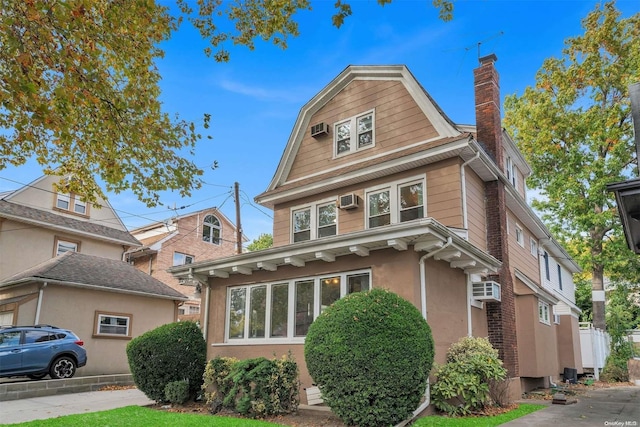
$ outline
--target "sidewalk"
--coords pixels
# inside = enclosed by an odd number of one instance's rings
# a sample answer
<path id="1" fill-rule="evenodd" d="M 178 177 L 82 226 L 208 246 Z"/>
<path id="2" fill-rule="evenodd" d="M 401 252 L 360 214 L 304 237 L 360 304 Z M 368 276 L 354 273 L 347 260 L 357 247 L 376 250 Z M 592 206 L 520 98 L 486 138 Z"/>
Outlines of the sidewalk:
<path id="1" fill-rule="evenodd" d="M 149 400 L 139 389 L 124 389 L 126 390 L 98 391 L 40 397 L 0 402 L 0 425 L 20 423 L 33 420 L 53 418 L 66 415 L 94 412 L 134 405 L 143 406 L 153 404 L 155 401 Z"/>
<path id="2" fill-rule="evenodd" d="M 618 427 L 640 427 L 640 387 L 634 386 L 622 386 L 589 390 L 585 395 L 571 396 L 567 397 L 577 399 L 577 403 L 566 405 L 553 404 L 545 408 L 528 415 L 504 424 L 507 427 L 533 427 L 561 425 L 566 426 L 585 426 L 603 427 L 607 426 Z"/>

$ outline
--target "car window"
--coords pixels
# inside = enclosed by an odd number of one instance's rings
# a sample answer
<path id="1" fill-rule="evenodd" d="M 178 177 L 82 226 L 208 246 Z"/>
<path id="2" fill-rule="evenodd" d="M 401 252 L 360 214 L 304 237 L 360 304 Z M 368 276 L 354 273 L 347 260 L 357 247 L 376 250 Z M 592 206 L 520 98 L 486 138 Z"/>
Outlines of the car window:
<path id="1" fill-rule="evenodd" d="M 46 342 L 49 341 L 49 332 L 40 330 L 26 330 L 25 333 L 25 344 Z"/>
<path id="2" fill-rule="evenodd" d="M 21 331 L 11 331 L 9 332 L 5 332 L 0 334 L 0 347 L 8 347 L 12 346 L 19 345 L 20 341 L 20 337 Z"/>

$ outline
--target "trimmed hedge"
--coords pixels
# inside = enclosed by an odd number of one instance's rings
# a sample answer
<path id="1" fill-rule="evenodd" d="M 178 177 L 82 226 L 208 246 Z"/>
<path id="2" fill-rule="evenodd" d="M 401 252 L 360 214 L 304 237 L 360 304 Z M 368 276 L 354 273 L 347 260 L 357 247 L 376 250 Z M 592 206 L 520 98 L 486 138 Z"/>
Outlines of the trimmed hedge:
<path id="1" fill-rule="evenodd" d="M 206 344 L 201 332 L 196 323 L 192 322 L 176 322 L 161 326 L 129 341 L 126 350 L 130 368 L 135 384 L 147 397 L 158 402 L 166 401 L 165 388 L 170 382 L 185 380 L 189 385 L 189 396 L 194 397 L 199 391 L 202 383 L 202 379 L 206 361 Z"/>
<path id="2" fill-rule="evenodd" d="M 394 425 L 408 418 L 419 405 L 425 391 L 434 356 L 434 346 L 430 328 L 417 308 L 394 293 L 379 288 L 364 292 L 353 293 L 337 301 L 326 309 L 310 326 L 304 348 L 306 363 L 314 382 L 320 387 L 324 401 L 346 425 L 369 426 L 383 426 Z"/>
<path id="3" fill-rule="evenodd" d="M 241 360 L 219 356 L 209 361 L 205 369 L 203 389 L 206 400 L 212 413 L 217 413 L 223 406 L 243 415 L 251 417 L 261 417 L 289 413 L 297 411 L 299 400 L 299 389 L 298 368 L 296 363 L 289 354 L 279 359 L 269 360 L 263 357 Z"/>

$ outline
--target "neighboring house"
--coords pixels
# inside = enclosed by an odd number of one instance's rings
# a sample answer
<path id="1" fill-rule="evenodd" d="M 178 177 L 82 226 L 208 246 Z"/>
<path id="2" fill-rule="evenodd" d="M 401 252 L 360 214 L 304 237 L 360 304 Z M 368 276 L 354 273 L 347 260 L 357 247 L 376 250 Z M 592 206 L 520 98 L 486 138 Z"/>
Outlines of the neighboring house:
<path id="1" fill-rule="evenodd" d="M 129 233 L 117 214 L 106 200 L 99 199 L 100 208 L 82 201 L 78 195 L 59 193 L 54 189 L 54 184 L 61 178 L 56 176 L 44 176 L 15 191 L 0 194 L 0 280 L 68 251 L 73 251 L 113 259 L 121 260 L 127 248 L 141 246 L 139 242 Z"/>
<path id="2" fill-rule="evenodd" d="M 237 230 L 234 224 L 215 208 L 211 208 L 171 218 L 165 221 L 153 223 L 133 230 L 130 233 L 142 243 L 141 247 L 131 249 L 125 256 L 125 260 L 134 266 L 189 297 L 189 298 L 180 308 L 179 319 L 200 320 L 200 287 L 193 283 L 187 283 L 190 279 L 178 279 L 166 271 L 171 267 L 188 264 L 201 260 L 207 260 L 231 256 L 236 253 L 237 244 L 236 240 Z"/>
<path id="3" fill-rule="evenodd" d="M 325 307 L 349 293 L 377 287 L 392 290 L 418 307 L 431 326 L 436 349 L 435 362 L 442 363 L 449 345 L 467 335 L 487 337 L 498 350 L 512 379 L 511 390 L 514 396 L 558 378 L 565 366 L 581 371 L 578 318 L 572 274 L 580 270 L 525 202 L 525 180 L 530 170 L 511 139 L 501 127 L 499 86 L 494 54 L 481 59 L 481 66 L 474 71 L 476 96 L 476 127 L 454 124 L 404 66 L 349 66 L 302 108 L 274 176 L 266 191 L 255 198 L 258 203 L 274 210 L 273 248 L 171 268 L 177 278 L 195 280 L 203 284 L 203 326 L 211 359 L 214 355 L 245 357 L 282 355 L 290 351 L 300 366 L 301 388 L 313 385 L 304 363 L 304 340 L 309 326 Z"/>
<path id="4" fill-rule="evenodd" d="M 175 321 L 178 313 L 178 305 L 186 299 L 183 295 L 168 286 L 122 261 L 68 251 L 0 282 L 0 318 L 5 320 L 4 324 L 30 325 L 37 324 L 49 324 L 73 330 L 83 341 L 88 357 L 87 366 L 78 369 L 78 376 L 124 373 L 130 372 L 126 355 L 126 346 L 131 339 L 161 325 Z"/>
<path id="5" fill-rule="evenodd" d="M 131 235 L 107 200 L 98 199 L 99 207 L 82 201 L 78 195 L 59 193 L 53 187 L 60 177 L 44 176 L 17 190 L 0 194 L 0 325 L 19 324 L 23 325 L 48 324 L 71 329 L 83 339 L 88 353 L 88 364 L 79 370 L 78 375 L 129 372 L 125 351 L 126 343 L 132 338 L 148 330 L 177 319 L 178 304 L 187 299 L 183 295 L 122 261 L 125 252 L 132 247 L 140 247 L 140 242 Z"/>

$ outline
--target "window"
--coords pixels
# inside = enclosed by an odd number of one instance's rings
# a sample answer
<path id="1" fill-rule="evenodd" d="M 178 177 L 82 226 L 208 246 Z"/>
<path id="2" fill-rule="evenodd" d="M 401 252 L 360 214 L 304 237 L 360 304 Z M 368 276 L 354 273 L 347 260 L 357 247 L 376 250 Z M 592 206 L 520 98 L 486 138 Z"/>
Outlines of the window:
<path id="1" fill-rule="evenodd" d="M 199 314 L 200 312 L 200 306 L 196 305 L 190 305 L 189 308 L 189 314 Z"/>
<path id="2" fill-rule="evenodd" d="M 132 315 L 127 314 L 96 312 L 96 321 L 95 336 L 103 336 L 105 335 L 119 337 L 131 337 L 131 325 Z"/>
<path id="3" fill-rule="evenodd" d="M 5 347 L 11 347 L 20 345 L 21 335 L 21 331 L 12 331 L 10 332 L 0 333 L 0 348 Z"/>
<path id="4" fill-rule="evenodd" d="M 87 215 L 87 204 L 81 200 L 79 195 L 74 194 L 70 194 L 56 193 L 55 208 L 66 211 L 82 215 Z"/>
<path id="5" fill-rule="evenodd" d="M 339 156 L 355 152 L 359 150 L 374 146 L 374 115 L 372 111 L 360 115 L 343 121 L 336 124 L 334 133 L 335 137 L 335 155 Z"/>
<path id="6" fill-rule="evenodd" d="M 64 240 L 56 238 L 55 243 L 55 256 L 58 256 L 70 251 L 73 252 L 79 252 L 79 248 L 80 244 L 76 241 Z"/>
<path id="7" fill-rule="evenodd" d="M 560 290 L 563 290 L 562 275 L 562 269 L 559 263 L 558 265 L 557 263 L 558 284 Z"/>
<path id="8" fill-rule="evenodd" d="M 301 339 L 306 335 L 313 320 L 327 307 L 345 295 L 370 289 L 370 271 L 356 271 L 325 276 L 319 276 L 269 284 L 252 285 L 229 288 L 227 298 L 227 315 L 226 336 L 229 341 L 265 339 Z"/>
<path id="9" fill-rule="evenodd" d="M 194 256 L 178 252 L 174 252 L 173 261 L 173 266 L 176 266 L 190 264 L 194 262 L 195 258 Z"/>
<path id="10" fill-rule="evenodd" d="M 547 252 L 545 250 L 543 257 L 544 257 L 545 271 L 545 276 L 547 281 L 551 280 L 550 279 L 550 273 L 549 260 L 549 256 Z"/>
<path id="11" fill-rule="evenodd" d="M 533 238 L 530 238 L 530 251 L 531 255 L 537 258 L 538 256 L 538 245 L 537 241 Z"/>
<path id="12" fill-rule="evenodd" d="M 519 245 L 523 247 L 524 247 L 524 234 L 522 229 L 520 225 L 516 224 L 515 226 L 515 230 L 516 240 Z"/>
<path id="13" fill-rule="evenodd" d="M 540 322 L 545 324 L 550 325 L 550 308 L 548 303 L 539 300 L 538 304 L 539 316 L 539 320 Z"/>
<path id="14" fill-rule="evenodd" d="M 334 199 L 330 202 L 320 202 L 311 206 L 296 209 L 292 211 L 292 242 L 297 242 L 306 241 L 324 237 L 332 236 L 337 234 L 337 205 Z"/>
<path id="15" fill-rule="evenodd" d="M 214 244 L 219 245 L 221 240 L 221 225 L 219 220 L 216 216 L 212 215 L 208 215 L 204 217 L 203 225 L 202 240 Z"/>
<path id="16" fill-rule="evenodd" d="M 512 184 L 517 190 L 517 170 L 511 157 L 507 157 L 506 162 L 506 172 L 508 180 L 512 183 Z"/>
<path id="17" fill-rule="evenodd" d="M 425 187 L 423 178 L 413 181 L 394 184 L 385 188 L 373 189 L 367 192 L 366 195 L 368 222 L 368 228 L 372 228 L 400 222 L 404 222 L 425 217 L 424 189 Z"/>

